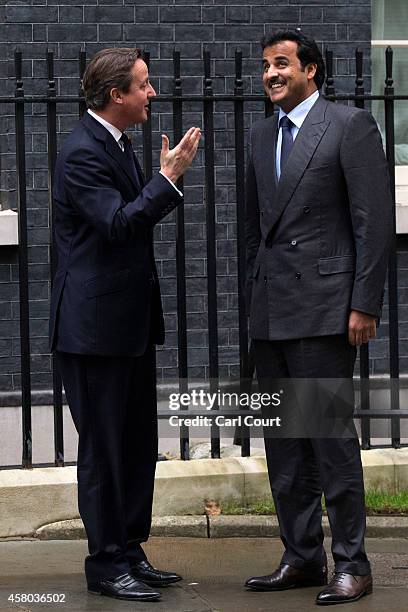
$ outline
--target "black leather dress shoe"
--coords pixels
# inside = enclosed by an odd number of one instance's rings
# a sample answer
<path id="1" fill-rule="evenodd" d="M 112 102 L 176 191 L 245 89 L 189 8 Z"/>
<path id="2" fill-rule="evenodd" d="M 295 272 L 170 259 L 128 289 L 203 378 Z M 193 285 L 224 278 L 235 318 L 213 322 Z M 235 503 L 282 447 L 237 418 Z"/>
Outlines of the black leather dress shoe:
<path id="1" fill-rule="evenodd" d="M 163 571 L 155 569 L 146 559 L 131 566 L 131 570 L 133 577 L 144 582 L 148 585 L 156 587 L 160 587 L 167 586 L 182 580 L 182 577 L 176 573 Z"/>
<path id="2" fill-rule="evenodd" d="M 313 572 L 295 568 L 286 564 L 281 564 L 276 571 L 269 575 L 251 578 L 246 581 L 245 586 L 250 589 L 258 591 L 274 591 L 314 586 L 322 586 L 327 584 L 327 567 L 322 566 L 321 569 Z"/>
<path id="3" fill-rule="evenodd" d="M 342 572 L 336 572 L 328 585 L 328 586 L 319 593 L 316 600 L 316 604 L 321 605 L 328 605 L 345 603 L 357 601 L 365 595 L 372 593 L 373 584 L 371 575 L 358 576 Z"/>
<path id="4" fill-rule="evenodd" d="M 93 594 L 102 595 L 118 599 L 136 601 L 156 601 L 160 599 L 161 594 L 142 582 L 141 582 L 128 573 L 127 573 L 114 578 L 103 580 L 97 583 L 88 583 L 88 591 Z"/>

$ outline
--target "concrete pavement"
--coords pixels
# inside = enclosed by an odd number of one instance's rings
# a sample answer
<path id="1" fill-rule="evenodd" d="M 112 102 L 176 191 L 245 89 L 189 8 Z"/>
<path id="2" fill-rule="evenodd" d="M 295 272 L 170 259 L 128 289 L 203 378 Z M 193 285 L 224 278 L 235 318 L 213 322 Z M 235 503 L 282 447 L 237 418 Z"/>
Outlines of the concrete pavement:
<path id="1" fill-rule="evenodd" d="M 246 591 L 242 585 L 248 576 L 267 573 L 273 570 L 279 561 L 282 550 L 280 540 L 273 538 L 164 538 L 152 537 L 144 548 L 153 564 L 180 572 L 184 577 L 184 582 L 162 590 L 162 601 L 151 604 L 123 602 L 87 594 L 82 569 L 87 543 L 82 540 L 66 541 L 0 540 L 0 611 L 48 612 L 56 610 L 103 612 L 129 611 L 154 612 L 244 612 L 270 611 L 279 612 L 317 611 L 314 601 L 318 588 L 301 589 L 275 593 L 258 593 Z M 406 612 L 408 608 L 408 539 L 383 539 L 367 538 L 367 549 L 372 562 L 375 585 L 374 593 L 353 604 L 335 606 L 334 611 L 367 612 Z M 12 603 L 7 600 L 12 593 L 65 594 L 65 602 L 48 604 Z M 327 549 L 329 553 L 330 543 L 327 539 Z"/>

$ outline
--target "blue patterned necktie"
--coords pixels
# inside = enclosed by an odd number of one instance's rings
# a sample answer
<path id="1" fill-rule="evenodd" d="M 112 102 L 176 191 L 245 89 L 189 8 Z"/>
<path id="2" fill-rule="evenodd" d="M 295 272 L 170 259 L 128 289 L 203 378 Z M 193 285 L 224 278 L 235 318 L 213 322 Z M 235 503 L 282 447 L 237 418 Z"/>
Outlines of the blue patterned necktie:
<path id="1" fill-rule="evenodd" d="M 281 146 L 280 167 L 281 176 L 285 166 L 288 159 L 293 146 L 293 139 L 292 135 L 291 130 L 294 125 L 292 121 L 285 114 L 280 120 L 279 125 L 282 129 L 282 142 Z"/>

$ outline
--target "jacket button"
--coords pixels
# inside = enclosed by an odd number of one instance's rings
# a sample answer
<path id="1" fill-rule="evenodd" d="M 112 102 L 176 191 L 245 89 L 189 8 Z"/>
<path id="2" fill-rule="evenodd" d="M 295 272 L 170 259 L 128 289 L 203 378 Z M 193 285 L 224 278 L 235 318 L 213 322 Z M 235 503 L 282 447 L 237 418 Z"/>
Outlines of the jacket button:
<path id="1" fill-rule="evenodd" d="M 292 240 L 291 242 L 291 246 L 296 246 L 297 245 L 297 241 L 296 240 Z"/>
<path id="2" fill-rule="evenodd" d="M 267 282 L 267 276 L 264 276 L 264 283 L 266 286 Z"/>
<path id="3" fill-rule="evenodd" d="M 296 272 L 295 277 L 297 279 L 301 279 L 302 275 L 300 272 Z"/>
<path id="4" fill-rule="evenodd" d="M 311 208 L 309 206 L 305 206 L 304 208 L 303 206 L 303 211 L 306 215 L 307 214 L 310 212 Z"/>

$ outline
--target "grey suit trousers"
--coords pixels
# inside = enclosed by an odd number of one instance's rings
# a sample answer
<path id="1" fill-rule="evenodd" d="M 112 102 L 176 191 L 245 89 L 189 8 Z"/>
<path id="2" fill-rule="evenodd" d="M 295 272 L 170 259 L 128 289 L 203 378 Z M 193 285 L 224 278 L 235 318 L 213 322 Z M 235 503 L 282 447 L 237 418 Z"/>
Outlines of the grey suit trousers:
<path id="1" fill-rule="evenodd" d="M 370 573 L 370 565 L 364 549 L 365 517 L 364 485 L 358 437 L 332 438 L 291 438 L 271 438 L 265 431 L 265 445 L 270 483 L 280 526 L 282 542 L 285 548 L 282 562 L 295 567 L 315 570 L 327 562 L 323 546 L 322 513 L 321 499 L 323 492 L 332 534 L 332 551 L 336 571 L 350 573 L 354 575 L 365 575 Z M 353 394 L 352 377 L 356 353 L 355 348 L 349 345 L 346 335 L 333 335 L 282 341 L 254 340 L 252 344 L 259 383 L 261 390 L 267 392 L 268 381 L 280 378 L 341 378 L 349 382 L 349 392 Z M 350 406 L 354 402 L 350 396 Z"/>

